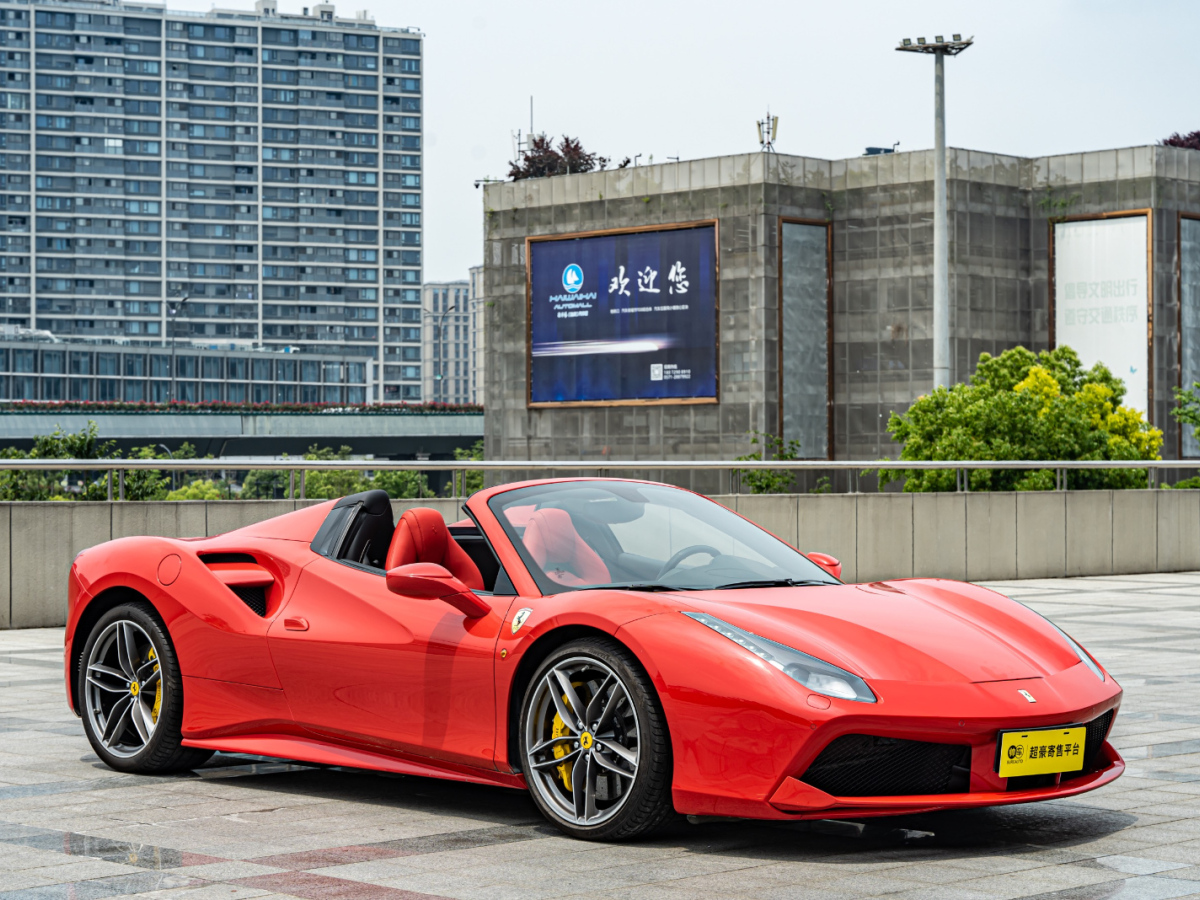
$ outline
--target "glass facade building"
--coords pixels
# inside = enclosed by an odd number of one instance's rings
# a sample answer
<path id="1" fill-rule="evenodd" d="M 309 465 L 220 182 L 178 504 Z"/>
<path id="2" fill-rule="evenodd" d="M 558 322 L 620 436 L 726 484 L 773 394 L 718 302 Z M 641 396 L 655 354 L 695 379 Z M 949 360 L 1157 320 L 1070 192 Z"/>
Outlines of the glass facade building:
<path id="1" fill-rule="evenodd" d="M 367 17 L 338 18 L 333 4 L 319 4 L 299 15 L 279 12 L 272 0 L 259 0 L 254 11 L 217 10 L 199 15 L 122 2 L 0 0 L 0 323 L 46 330 L 57 336 L 114 339 L 161 345 L 167 332 L 167 300 L 190 298 L 173 331 L 183 340 L 234 341 L 378 360 L 375 396 L 385 401 L 413 399 L 404 379 L 405 343 L 420 345 L 420 335 L 405 323 L 420 309 L 422 214 L 422 36 L 413 30 L 380 27 Z"/>
<path id="2" fill-rule="evenodd" d="M 427 283 L 423 289 L 425 400 L 446 403 L 477 403 L 472 376 L 475 341 L 472 332 L 473 318 L 470 291 L 470 282 L 466 281 Z"/>
<path id="3" fill-rule="evenodd" d="M 372 359 L 336 353 L 316 354 L 203 346 L 180 341 L 174 349 L 141 345 L 130 341 L 80 340 L 53 341 L 46 335 L 19 334 L 10 329 L 0 335 L 0 400 L 100 401 L 105 402 L 184 402 L 361 404 L 370 401 L 374 363 Z"/>

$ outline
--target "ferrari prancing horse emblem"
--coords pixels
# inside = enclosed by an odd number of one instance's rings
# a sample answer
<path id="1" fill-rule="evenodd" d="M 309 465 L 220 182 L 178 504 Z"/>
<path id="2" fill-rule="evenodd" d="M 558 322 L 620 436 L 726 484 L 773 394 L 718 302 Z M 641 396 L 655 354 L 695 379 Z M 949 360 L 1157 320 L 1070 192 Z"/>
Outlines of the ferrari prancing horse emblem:
<path id="1" fill-rule="evenodd" d="M 1030 703 L 1034 703 L 1037 701 L 1029 691 L 1023 689 L 1019 689 L 1018 692 L 1020 694 Z"/>
<path id="2" fill-rule="evenodd" d="M 532 612 L 532 608 L 522 608 L 515 615 L 511 624 L 511 632 L 515 635 L 520 629 Z"/>

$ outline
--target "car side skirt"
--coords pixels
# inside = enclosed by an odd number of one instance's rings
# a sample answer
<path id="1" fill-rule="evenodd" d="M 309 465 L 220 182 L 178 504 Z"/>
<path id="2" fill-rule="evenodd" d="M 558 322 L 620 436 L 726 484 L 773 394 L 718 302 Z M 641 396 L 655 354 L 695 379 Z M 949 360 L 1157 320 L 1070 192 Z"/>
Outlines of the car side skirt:
<path id="1" fill-rule="evenodd" d="M 182 745 L 228 753 L 239 753 L 312 763 L 317 765 L 348 767 L 502 787 L 524 789 L 526 785 L 522 776 L 447 764 L 444 768 L 431 761 L 421 761 L 378 753 L 302 737 L 270 735 L 243 735 L 234 737 L 207 739 L 183 739 Z"/>

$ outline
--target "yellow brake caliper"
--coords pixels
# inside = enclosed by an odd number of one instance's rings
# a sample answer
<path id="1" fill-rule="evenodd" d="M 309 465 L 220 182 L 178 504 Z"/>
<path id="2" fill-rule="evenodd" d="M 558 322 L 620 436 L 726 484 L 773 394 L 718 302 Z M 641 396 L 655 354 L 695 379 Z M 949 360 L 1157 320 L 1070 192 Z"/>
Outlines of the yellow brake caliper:
<path id="1" fill-rule="evenodd" d="M 156 683 L 155 694 L 155 698 L 152 710 L 152 721 L 156 723 L 160 712 L 162 697 L 162 681 L 160 677 Z M 148 660 L 157 659 L 154 649 L 150 648 L 148 652 Z M 159 665 L 155 664 L 153 671 L 159 672 Z"/>
<path id="2" fill-rule="evenodd" d="M 572 779 L 573 763 L 565 762 L 556 767 L 556 768 L 567 790 L 572 790 Z M 568 729 L 557 711 L 553 721 L 552 738 L 562 737 L 568 734 Z M 564 743 L 554 744 L 553 753 L 556 758 L 561 758 L 569 752 Z M 576 689 L 582 687 L 583 682 L 571 682 Z M 565 693 L 562 697 L 564 703 L 569 703 Z"/>

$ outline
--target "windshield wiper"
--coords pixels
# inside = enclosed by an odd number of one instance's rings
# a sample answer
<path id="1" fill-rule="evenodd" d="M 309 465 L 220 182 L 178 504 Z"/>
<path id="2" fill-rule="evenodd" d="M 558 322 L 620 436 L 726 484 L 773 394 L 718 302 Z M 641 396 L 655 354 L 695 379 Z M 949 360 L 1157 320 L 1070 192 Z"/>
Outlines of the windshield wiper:
<path id="1" fill-rule="evenodd" d="M 772 587 L 808 586 L 828 585 L 836 583 L 816 580 L 777 579 L 766 579 L 764 580 L 751 580 L 731 583 L 718 586 L 712 589 L 717 590 Z"/>
<path id="2" fill-rule="evenodd" d="M 611 589 L 641 591 L 677 591 L 696 590 L 692 588 L 651 582 L 628 582 L 599 585 L 592 585 L 580 589 Z"/>

